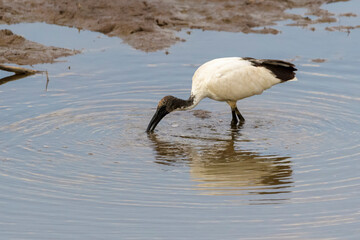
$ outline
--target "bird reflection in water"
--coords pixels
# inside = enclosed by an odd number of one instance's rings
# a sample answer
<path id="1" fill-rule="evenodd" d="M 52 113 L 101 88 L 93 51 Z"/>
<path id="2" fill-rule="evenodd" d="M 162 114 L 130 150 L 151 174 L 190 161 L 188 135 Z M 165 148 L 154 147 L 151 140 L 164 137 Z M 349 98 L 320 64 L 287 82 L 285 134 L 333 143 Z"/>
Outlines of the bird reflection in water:
<path id="1" fill-rule="evenodd" d="M 263 155 L 257 152 L 240 149 L 236 146 L 236 143 L 243 142 L 249 142 L 249 140 L 238 140 L 240 134 L 237 130 L 232 130 L 226 139 L 207 139 L 195 137 L 187 137 L 187 143 L 181 142 L 170 142 L 162 140 L 154 134 L 150 134 L 149 138 L 152 142 L 154 150 L 156 154 L 156 163 L 172 166 L 180 164 L 185 164 L 189 166 L 191 179 L 196 182 L 195 189 L 206 195 L 248 195 L 271 194 L 282 194 L 289 193 L 293 183 L 290 157 L 284 157 L 272 155 Z"/>

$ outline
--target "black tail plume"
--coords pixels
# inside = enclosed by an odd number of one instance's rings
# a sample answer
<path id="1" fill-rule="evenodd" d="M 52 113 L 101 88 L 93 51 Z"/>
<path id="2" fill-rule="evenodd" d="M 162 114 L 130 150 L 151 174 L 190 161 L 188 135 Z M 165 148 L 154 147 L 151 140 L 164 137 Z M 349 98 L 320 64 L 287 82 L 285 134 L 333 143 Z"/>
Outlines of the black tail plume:
<path id="1" fill-rule="evenodd" d="M 280 60 L 264 59 L 244 58 L 246 60 L 250 61 L 254 66 L 263 67 L 264 67 L 269 70 L 279 79 L 283 82 L 283 81 L 287 81 L 292 79 L 295 78 L 295 71 L 297 71 L 294 64 L 284 61 Z"/>

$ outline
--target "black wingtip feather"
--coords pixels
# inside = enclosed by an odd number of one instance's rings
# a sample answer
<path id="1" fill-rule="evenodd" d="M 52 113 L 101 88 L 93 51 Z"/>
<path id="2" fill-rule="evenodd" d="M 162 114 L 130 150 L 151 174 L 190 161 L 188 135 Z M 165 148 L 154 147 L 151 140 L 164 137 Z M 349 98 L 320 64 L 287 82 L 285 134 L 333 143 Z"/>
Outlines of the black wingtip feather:
<path id="1" fill-rule="evenodd" d="M 294 64 L 284 61 L 280 60 L 264 59 L 244 58 L 242 59 L 250 61 L 254 66 L 260 67 L 264 67 L 269 70 L 279 79 L 283 82 L 283 81 L 287 81 L 293 79 L 295 76 L 295 71 L 297 71 Z"/>

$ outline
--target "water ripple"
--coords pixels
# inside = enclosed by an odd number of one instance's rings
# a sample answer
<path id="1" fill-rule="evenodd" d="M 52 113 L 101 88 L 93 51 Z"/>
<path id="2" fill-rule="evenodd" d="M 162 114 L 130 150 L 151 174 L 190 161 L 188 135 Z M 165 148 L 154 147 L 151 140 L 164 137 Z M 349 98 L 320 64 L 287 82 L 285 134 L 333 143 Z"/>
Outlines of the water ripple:
<path id="1" fill-rule="evenodd" d="M 146 135 L 145 129 L 154 112 L 158 100 L 169 93 L 186 99 L 190 91 L 190 79 L 187 83 L 179 81 L 191 75 L 197 63 L 189 64 L 152 62 L 145 56 L 135 56 L 138 60 L 126 65 L 126 55 L 107 70 L 76 72 L 73 66 L 70 73 L 62 72 L 51 75 L 48 92 L 44 91 L 44 78 L 38 76 L 2 84 L 0 107 L 2 116 L 0 130 L 0 168 L 2 216 L 0 226 L 6 226 L 8 235 L 18 238 L 54 229 L 53 239 L 71 239 L 73 232 L 82 231 L 90 235 L 97 232 L 113 234 L 146 225 L 145 231 L 151 235 L 152 231 L 163 230 L 165 239 L 181 232 L 188 233 L 195 226 L 210 229 L 245 227 L 247 233 L 257 233 L 260 225 L 266 230 L 265 237 L 247 239 L 306 239 L 319 236 L 336 228 L 344 229 L 338 239 L 360 222 L 358 201 L 360 185 L 358 162 L 360 151 L 358 78 L 355 72 L 343 74 L 345 65 L 331 71 L 331 61 L 314 67 L 299 64 L 304 70 L 299 72 L 299 82 L 276 85 L 262 95 L 240 101 L 238 105 L 247 122 L 235 129 L 230 126 L 231 114 L 227 104 L 208 100 L 201 102 L 194 111 L 172 113 L 162 120 L 154 134 Z M 127 237 L 135 239 L 140 235 L 134 231 Z M 168 231 L 168 225 L 175 229 L 172 235 Z M 106 239 L 108 234 L 97 237 Z"/>

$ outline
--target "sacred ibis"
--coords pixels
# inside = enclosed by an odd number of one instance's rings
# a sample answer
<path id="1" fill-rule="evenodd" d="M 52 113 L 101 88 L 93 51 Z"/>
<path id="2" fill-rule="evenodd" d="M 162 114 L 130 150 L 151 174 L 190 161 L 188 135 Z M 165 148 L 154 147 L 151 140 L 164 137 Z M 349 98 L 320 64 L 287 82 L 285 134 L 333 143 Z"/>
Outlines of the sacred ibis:
<path id="1" fill-rule="evenodd" d="M 240 120 L 240 124 L 244 124 L 245 120 L 238 109 L 236 104 L 238 100 L 262 93 L 265 90 L 276 84 L 287 81 L 296 80 L 295 73 L 296 69 L 294 64 L 281 60 L 261 59 L 232 57 L 220 58 L 209 61 L 200 66 L 195 72 L 192 79 L 192 86 L 190 98 L 186 100 L 177 98 L 173 96 L 166 96 L 159 101 L 156 111 L 147 128 L 146 132 L 152 132 L 163 117 L 171 112 L 181 110 L 188 110 L 193 108 L 203 99 L 207 97 L 214 100 L 221 101 L 225 101 L 230 105 L 232 114 L 232 124 L 237 124 Z"/>

